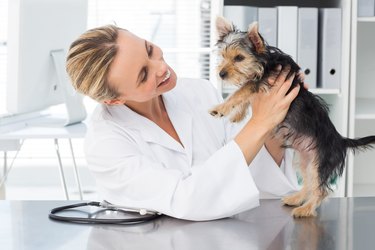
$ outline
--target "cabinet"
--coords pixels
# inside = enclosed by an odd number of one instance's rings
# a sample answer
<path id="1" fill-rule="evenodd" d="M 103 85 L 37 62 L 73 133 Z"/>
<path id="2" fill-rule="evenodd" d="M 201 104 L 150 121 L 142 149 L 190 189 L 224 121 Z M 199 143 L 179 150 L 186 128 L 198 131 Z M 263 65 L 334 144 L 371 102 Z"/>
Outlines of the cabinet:
<path id="1" fill-rule="evenodd" d="M 349 137 L 360 137 L 370 135 L 375 135 L 375 51 L 374 47 L 375 41 L 375 17 L 357 17 L 358 0 L 353 0 L 352 5 L 352 23 L 351 46 L 350 90 L 349 95 L 350 100 L 349 119 Z M 348 161 L 347 196 L 375 196 L 375 150 L 368 150 L 368 151 L 350 155 Z"/>
<path id="2" fill-rule="evenodd" d="M 223 5 L 246 5 L 260 7 L 293 6 L 304 7 L 329 8 L 335 7 L 342 9 L 342 35 L 341 39 L 342 43 L 341 64 L 341 85 L 340 89 L 311 89 L 310 91 L 319 95 L 330 105 L 330 117 L 340 134 L 346 137 L 348 136 L 349 114 L 349 99 L 350 79 L 350 74 L 349 76 L 351 61 L 350 62 L 351 50 L 351 37 L 350 28 L 352 24 L 352 10 L 351 1 L 341 0 L 343 1 L 323 0 L 308 0 L 304 1 L 292 0 L 224 0 L 213 0 L 211 4 L 211 9 L 212 13 L 211 18 L 211 46 L 212 50 L 210 79 L 225 96 L 222 86 L 222 82 L 218 79 L 215 67 L 217 64 L 217 58 L 215 52 L 216 35 L 215 32 L 215 20 L 217 15 L 223 15 Z M 347 174 L 345 170 L 343 177 L 338 180 L 337 185 L 334 189 L 333 196 L 346 196 L 346 180 Z M 375 83 L 373 88 L 375 89 Z"/>

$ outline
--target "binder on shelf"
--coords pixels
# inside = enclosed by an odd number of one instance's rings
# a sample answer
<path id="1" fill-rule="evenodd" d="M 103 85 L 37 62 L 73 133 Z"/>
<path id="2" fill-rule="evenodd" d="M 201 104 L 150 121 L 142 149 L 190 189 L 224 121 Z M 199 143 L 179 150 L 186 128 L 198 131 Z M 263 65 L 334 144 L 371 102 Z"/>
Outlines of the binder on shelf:
<path id="1" fill-rule="evenodd" d="M 371 17 L 375 15 L 375 0 L 358 0 L 357 11 L 358 18 L 359 17 Z"/>
<path id="2" fill-rule="evenodd" d="M 278 11 L 277 16 L 278 22 L 277 41 L 278 47 L 284 52 L 288 54 L 295 60 L 297 59 L 297 34 L 298 12 L 298 6 L 280 6 L 276 8 Z"/>
<path id="3" fill-rule="evenodd" d="M 258 9 L 258 18 L 259 32 L 267 42 L 269 46 L 277 46 L 277 9 L 275 8 L 268 8 L 262 7 Z"/>
<path id="4" fill-rule="evenodd" d="M 340 89 L 341 67 L 341 50 L 342 46 L 341 41 L 342 37 L 341 24 L 342 17 L 341 16 L 341 8 L 320 8 L 319 11 L 319 57 L 318 87 L 330 89 Z"/>
<path id="5" fill-rule="evenodd" d="M 247 31 L 250 23 L 251 24 L 253 22 L 258 20 L 258 8 L 256 7 L 251 6 L 233 5 L 227 5 L 229 6 L 224 6 L 223 11 L 223 16 L 232 22 L 239 30 L 243 31 Z"/>
<path id="6" fill-rule="evenodd" d="M 305 82 L 308 83 L 310 88 L 317 88 L 317 69 L 318 47 L 318 8 L 298 8 L 298 27 L 297 50 L 297 62 L 301 68 L 305 75 Z"/>

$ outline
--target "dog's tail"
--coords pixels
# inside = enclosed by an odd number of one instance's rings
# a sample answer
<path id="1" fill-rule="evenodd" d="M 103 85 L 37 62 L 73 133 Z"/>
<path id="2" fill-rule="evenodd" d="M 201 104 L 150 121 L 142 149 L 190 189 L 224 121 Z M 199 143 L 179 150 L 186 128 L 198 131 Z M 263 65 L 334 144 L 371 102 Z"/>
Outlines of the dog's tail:
<path id="1" fill-rule="evenodd" d="M 344 143 L 346 147 L 347 148 L 352 150 L 353 152 L 366 150 L 374 147 L 375 146 L 370 144 L 375 144 L 375 136 L 366 136 L 368 137 L 356 138 L 357 139 L 344 138 Z"/>
<path id="2" fill-rule="evenodd" d="M 319 157 L 319 168 L 320 184 L 321 188 L 326 189 L 331 189 L 330 181 L 338 176 L 342 175 L 345 165 L 345 159 L 347 154 L 347 150 L 350 149 L 354 153 L 372 148 L 375 146 L 375 136 L 369 136 L 361 138 L 357 138 L 353 139 L 342 137 L 340 139 L 337 137 L 328 135 L 329 148 L 327 148 L 326 144 L 317 147 L 319 151 L 318 153 Z M 330 151 L 329 147 L 335 150 Z"/>

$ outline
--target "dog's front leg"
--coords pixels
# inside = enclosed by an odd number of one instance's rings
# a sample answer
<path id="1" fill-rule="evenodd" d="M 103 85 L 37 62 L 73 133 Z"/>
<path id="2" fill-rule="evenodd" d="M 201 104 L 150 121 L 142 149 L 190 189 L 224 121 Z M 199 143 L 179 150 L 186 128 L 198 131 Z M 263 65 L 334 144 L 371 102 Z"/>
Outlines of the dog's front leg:
<path id="1" fill-rule="evenodd" d="M 235 122 L 237 122 L 241 120 L 245 117 L 247 109 L 248 105 L 249 107 L 250 95 L 253 93 L 248 85 L 244 85 L 230 96 L 225 102 L 219 105 L 218 105 L 211 110 L 210 109 L 210 114 L 216 117 L 219 117 L 226 116 L 231 113 L 235 108 L 237 115 L 235 114 L 231 120 Z"/>
<path id="2" fill-rule="evenodd" d="M 250 105 L 250 101 L 244 101 L 234 108 L 234 114 L 231 116 L 230 121 L 233 122 L 239 122 L 243 120 L 246 117 L 249 105 Z"/>

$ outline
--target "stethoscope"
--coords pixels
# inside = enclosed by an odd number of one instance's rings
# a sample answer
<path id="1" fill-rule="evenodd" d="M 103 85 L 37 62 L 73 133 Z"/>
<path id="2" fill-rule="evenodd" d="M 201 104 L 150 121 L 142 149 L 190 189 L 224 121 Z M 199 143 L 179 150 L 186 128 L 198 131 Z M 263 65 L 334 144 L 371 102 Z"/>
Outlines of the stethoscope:
<path id="1" fill-rule="evenodd" d="M 160 217 L 162 214 L 155 211 L 150 210 L 119 206 L 110 203 L 105 200 L 101 202 L 92 201 L 57 207 L 52 209 L 49 214 L 49 218 L 53 220 L 82 224 L 113 224 L 130 225 L 148 222 Z M 91 214 L 87 217 L 74 217 L 58 215 L 58 213 L 74 208 L 84 207 L 87 206 L 93 206 L 103 208 L 99 211 Z M 93 218 L 96 214 L 105 212 L 110 211 L 120 212 L 133 215 L 130 218 L 114 219 Z"/>

